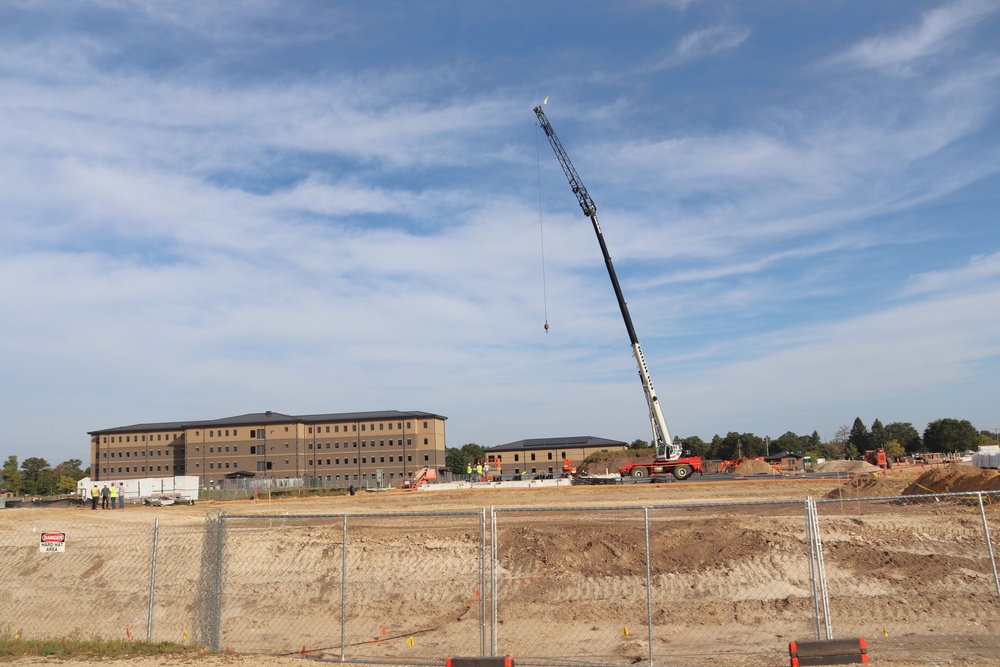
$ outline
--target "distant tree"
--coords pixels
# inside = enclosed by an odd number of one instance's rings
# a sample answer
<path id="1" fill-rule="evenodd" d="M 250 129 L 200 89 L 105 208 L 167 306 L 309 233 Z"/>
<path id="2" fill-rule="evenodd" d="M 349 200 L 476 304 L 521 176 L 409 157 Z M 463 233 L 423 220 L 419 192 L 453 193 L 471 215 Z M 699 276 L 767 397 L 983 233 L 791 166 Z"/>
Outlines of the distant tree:
<path id="1" fill-rule="evenodd" d="M 846 459 L 854 460 L 859 458 L 861 454 L 860 453 L 853 443 L 848 442 L 844 449 L 844 455 Z"/>
<path id="2" fill-rule="evenodd" d="M 675 438 L 675 442 L 681 445 L 683 451 L 690 451 L 691 455 L 696 456 L 706 457 L 710 448 L 710 444 L 705 442 L 698 436 L 690 436 L 685 438 Z"/>
<path id="3" fill-rule="evenodd" d="M 978 449 L 979 439 L 979 433 L 968 420 L 960 420 L 945 418 L 929 423 L 924 432 L 923 441 L 928 451 L 946 453 L 968 451 L 974 451 Z"/>
<path id="4" fill-rule="evenodd" d="M 459 448 L 447 448 L 445 463 L 447 467 L 457 474 L 465 474 L 470 463 L 474 468 L 478 460 L 486 458 L 483 448 L 475 443 L 468 443 Z"/>
<path id="5" fill-rule="evenodd" d="M 631 442 L 628 448 L 630 450 L 635 450 L 646 449 L 650 448 L 650 444 L 646 441 L 641 439 L 637 439 Z"/>
<path id="6" fill-rule="evenodd" d="M 850 432 L 847 445 L 852 446 L 854 452 L 853 456 L 847 454 L 847 450 L 845 447 L 845 455 L 848 458 L 856 458 L 860 452 L 866 451 L 870 448 L 870 435 L 867 428 L 858 416 L 855 420 Z"/>
<path id="7" fill-rule="evenodd" d="M 803 451 L 809 438 L 804 438 L 790 431 L 788 431 L 772 442 L 770 448 L 772 453 L 791 452 Z"/>
<path id="8" fill-rule="evenodd" d="M 63 494 L 70 494 L 75 492 L 77 488 L 77 480 L 71 476 L 66 474 L 60 476 L 56 486 L 56 492 Z"/>
<path id="9" fill-rule="evenodd" d="M 890 440 L 883 446 L 887 459 L 893 460 L 900 458 L 906 455 L 906 452 L 903 446 L 896 440 Z"/>
<path id="10" fill-rule="evenodd" d="M 872 424 L 869 436 L 869 449 L 876 449 L 883 448 L 888 440 L 886 433 L 885 428 L 880 420 L 877 417 Z"/>
<path id="11" fill-rule="evenodd" d="M 44 493 L 44 483 L 49 480 L 41 478 L 43 470 L 51 470 L 46 460 L 42 458 L 34 457 L 28 457 L 21 463 L 22 477 L 22 492 L 26 494 L 40 494 Z"/>
<path id="12" fill-rule="evenodd" d="M 806 447 L 815 448 L 819 447 L 822 443 L 820 436 L 815 429 L 810 436 Z"/>
<path id="13" fill-rule="evenodd" d="M 826 444 L 825 448 L 828 453 L 826 458 L 831 459 L 840 459 L 845 457 L 845 449 L 849 441 L 851 433 L 851 428 L 846 425 L 842 425 L 836 432 L 831 440 Z"/>
<path id="14" fill-rule="evenodd" d="M 896 440 L 904 449 L 907 454 L 914 454 L 923 450 L 923 444 L 920 435 L 910 422 L 892 422 L 885 426 L 885 433 L 887 440 Z"/>
<path id="15" fill-rule="evenodd" d="M 454 474 L 464 474 L 466 471 L 466 464 L 467 462 L 464 454 L 460 448 L 446 448 L 445 464 Z"/>
<path id="16" fill-rule="evenodd" d="M 77 481 L 88 475 L 81 469 L 82 461 L 78 459 L 70 459 L 57 465 L 54 470 L 60 476 L 66 475 L 70 477 L 75 481 Z"/>
<path id="17" fill-rule="evenodd" d="M 485 459 L 486 457 L 484 448 L 475 443 L 468 443 L 462 446 L 462 451 L 466 456 L 468 461 L 472 463 L 474 468 L 476 464 L 480 459 Z"/>
<path id="18" fill-rule="evenodd" d="M 20 494 L 22 483 L 22 479 L 19 469 L 17 457 L 13 455 L 8 457 L 0 471 L 0 475 L 2 475 L 2 484 L 3 488 L 11 490 L 16 494 Z"/>

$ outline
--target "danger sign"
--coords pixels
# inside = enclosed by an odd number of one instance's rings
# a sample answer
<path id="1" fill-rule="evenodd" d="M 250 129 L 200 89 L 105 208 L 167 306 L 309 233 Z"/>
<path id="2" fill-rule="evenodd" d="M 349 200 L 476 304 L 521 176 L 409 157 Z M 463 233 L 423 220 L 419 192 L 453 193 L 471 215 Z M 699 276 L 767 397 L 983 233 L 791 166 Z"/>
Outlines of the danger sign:
<path id="1" fill-rule="evenodd" d="M 41 534 L 40 543 L 40 552 L 44 553 L 55 552 L 65 552 L 66 533 L 45 532 Z"/>

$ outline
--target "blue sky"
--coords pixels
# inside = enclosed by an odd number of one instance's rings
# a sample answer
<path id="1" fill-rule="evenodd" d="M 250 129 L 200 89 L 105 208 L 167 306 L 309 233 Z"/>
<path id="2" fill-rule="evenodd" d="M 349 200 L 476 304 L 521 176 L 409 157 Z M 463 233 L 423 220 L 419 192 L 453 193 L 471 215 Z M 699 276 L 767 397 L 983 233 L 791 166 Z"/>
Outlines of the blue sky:
<path id="1" fill-rule="evenodd" d="M 422 410 L 446 415 L 448 445 L 494 445 L 529 437 L 588 435 L 626 440 L 651 438 L 640 383 L 596 240 L 536 123 L 532 107 L 548 97 L 546 112 L 593 198 L 671 431 L 676 435 L 818 433 L 826 439 L 854 419 L 911 422 L 919 429 L 942 416 L 969 420 L 980 429 L 1000 429 L 1000 0 L 733 3 L 695 0 L 598 2 L 118 2 L 40 3 L 14 0 L 0 7 L 0 290 L 3 455 L 88 459 L 87 431 L 142 422 L 207 419 L 266 410 L 295 414 L 365 410 Z"/>

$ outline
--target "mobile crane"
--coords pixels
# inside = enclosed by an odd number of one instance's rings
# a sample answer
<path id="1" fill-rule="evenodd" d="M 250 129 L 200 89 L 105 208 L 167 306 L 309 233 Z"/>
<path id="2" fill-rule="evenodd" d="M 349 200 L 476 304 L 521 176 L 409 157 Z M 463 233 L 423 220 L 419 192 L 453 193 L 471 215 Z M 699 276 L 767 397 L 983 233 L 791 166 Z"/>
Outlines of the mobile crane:
<path id="1" fill-rule="evenodd" d="M 655 392 L 643 354 L 596 214 L 596 207 L 541 107 L 536 105 L 534 111 L 585 216 L 590 218 L 600 246 L 608 272 L 629 337 L 649 411 L 655 451 L 655 460 L 651 462 L 625 464 L 620 470 L 621 476 L 637 478 L 669 473 L 679 480 L 687 479 L 695 472 L 702 473 L 701 458 L 696 456 L 684 457 L 680 446 L 673 442 Z"/>

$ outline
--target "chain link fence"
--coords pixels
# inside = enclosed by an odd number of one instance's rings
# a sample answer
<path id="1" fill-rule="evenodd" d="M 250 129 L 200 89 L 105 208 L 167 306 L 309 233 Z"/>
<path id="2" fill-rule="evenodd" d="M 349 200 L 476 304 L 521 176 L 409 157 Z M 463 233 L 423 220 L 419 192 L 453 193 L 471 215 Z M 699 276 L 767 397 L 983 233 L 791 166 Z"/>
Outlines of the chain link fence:
<path id="1" fill-rule="evenodd" d="M 993 494 L 952 494 L 915 497 L 613 507 L 487 509 L 463 512 L 367 514 L 211 514 L 202 525 L 104 525 L 67 515 L 58 528 L 68 536 L 65 553 L 41 553 L 38 526 L 0 524 L 0 564 L 12 583 L 0 590 L 0 625 L 9 633 L 51 637 L 112 638 L 199 643 L 213 649 L 363 663 L 438 664 L 448 656 L 515 655 L 519 663 L 543 665 L 744 665 L 784 663 L 789 641 L 864 636 L 871 654 L 886 662 L 1000 658 L 1000 591 L 992 545 L 1000 519 Z"/>

